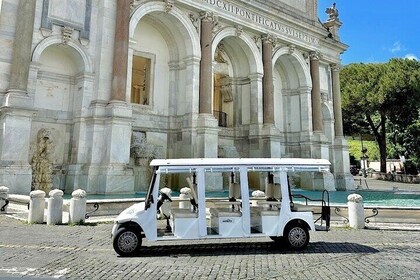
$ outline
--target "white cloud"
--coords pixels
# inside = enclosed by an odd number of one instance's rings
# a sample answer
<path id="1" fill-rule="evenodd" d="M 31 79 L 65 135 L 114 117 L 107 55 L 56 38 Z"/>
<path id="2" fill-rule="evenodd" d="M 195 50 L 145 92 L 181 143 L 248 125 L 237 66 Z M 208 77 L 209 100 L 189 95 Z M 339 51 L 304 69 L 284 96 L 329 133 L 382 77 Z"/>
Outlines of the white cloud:
<path id="1" fill-rule="evenodd" d="M 419 59 L 416 55 L 412 54 L 406 54 L 404 58 L 412 60 L 416 60 L 419 61 Z"/>
<path id="2" fill-rule="evenodd" d="M 405 46 L 404 46 L 398 41 L 394 43 L 391 49 L 388 50 L 393 53 L 404 51 L 406 50 Z"/>

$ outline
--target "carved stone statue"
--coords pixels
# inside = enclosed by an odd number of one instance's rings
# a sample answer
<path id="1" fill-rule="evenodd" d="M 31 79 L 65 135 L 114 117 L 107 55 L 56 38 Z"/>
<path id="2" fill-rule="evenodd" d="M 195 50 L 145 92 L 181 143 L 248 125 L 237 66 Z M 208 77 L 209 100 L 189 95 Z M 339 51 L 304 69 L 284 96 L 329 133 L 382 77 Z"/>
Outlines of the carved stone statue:
<path id="1" fill-rule="evenodd" d="M 339 17 L 339 12 L 337 8 L 336 7 L 336 3 L 333 3 L 332 7 L 327 8 L 325 12 L 327 13 L 328 17 L 327 21 L 335 21 L 339 20 L 338 15 Z"/>
<path id="2" fill-rule="evenodd" d="M 53 150 L 53 142 L 51 136 L 51 132 L 47 129 L 43 128 L 38 131 L 36 147 L 31 161 L 32 171 L 32 190 L 41 190 L 47 193 L 52 189 L 52 161 L 50 156 Z"/>

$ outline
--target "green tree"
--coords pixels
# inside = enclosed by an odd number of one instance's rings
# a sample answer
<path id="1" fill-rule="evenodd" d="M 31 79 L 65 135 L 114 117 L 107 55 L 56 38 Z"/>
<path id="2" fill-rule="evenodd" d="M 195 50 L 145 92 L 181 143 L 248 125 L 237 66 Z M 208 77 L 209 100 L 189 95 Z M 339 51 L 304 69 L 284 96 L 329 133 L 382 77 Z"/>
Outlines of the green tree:
<path id="1" fill-rule="evenodd" d="M 346 133 L 350 134 L 371 132 L 378 144 L 379 148 L 381 167 L 381 172 L 386 172 L 387 144 L 387 128 L 400 131 L 405 129 L 409 125 L 414 123 L 418 118 L 418 112 L 420 97 L 420 62 L 406 59 L 391 59 L 388 63 L 376 64 L 351 64 L 344 67 L 341 73 L 341 84 L 344 128 Z M 394 137 L 395 143 L 400 143 L 404 137 Z"/>

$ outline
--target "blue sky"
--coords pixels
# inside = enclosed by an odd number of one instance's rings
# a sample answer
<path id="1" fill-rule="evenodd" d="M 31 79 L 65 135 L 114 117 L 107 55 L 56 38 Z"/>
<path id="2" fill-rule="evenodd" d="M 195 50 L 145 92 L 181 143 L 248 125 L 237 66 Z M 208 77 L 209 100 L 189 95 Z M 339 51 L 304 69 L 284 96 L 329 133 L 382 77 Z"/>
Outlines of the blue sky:
<path id="1" fill-rule="evenodd" d="M 402 58 L 406 57 L 420 59 L 420 0 L 318 0 L 318 15 L 322 22 L 326 22 L 327 16 L 324 9 L 331 7 L 333 2 L 336 2 L 336 7 L 339 11 L 339 19 L 343 24 L 340 30 L 340 38 L 343 43 L 349 45 L 349 49 L 342 55 L 342 65 L 361 62 L 365 63 L 386 62 L 392 58 Z"/>

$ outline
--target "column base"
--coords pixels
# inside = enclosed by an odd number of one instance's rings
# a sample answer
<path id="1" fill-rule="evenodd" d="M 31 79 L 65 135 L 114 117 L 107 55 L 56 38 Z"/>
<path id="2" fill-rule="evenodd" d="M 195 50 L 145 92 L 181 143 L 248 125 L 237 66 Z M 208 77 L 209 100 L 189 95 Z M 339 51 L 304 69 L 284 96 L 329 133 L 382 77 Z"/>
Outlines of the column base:
<path id="1" fill-rule="evenodd" d="M 197 134 L 197 140 L 194 155 L 195 153 L 195 157 L 206 158 L 218 158 L 218 135 L 219 131 L 218 122 L 216 118 L 212 115 L 206 114 L 200 114 L 197 120 L 196 132 Z"/>
<path id="2" fill-rule="evenodd" d="M 334 175 L 336 179 L 336 189 L 341 191 L 350 190 L 355 190 L 354 178 L 350 173 L 350 161 L 348 148 L 347 141 L 342 137 L 338 137 L 334 140 L 334 144 L 332 148 L 333 152 L 332 157 L 332 168 Z"/>
<path id="3" fill-rule="evenodd" d="M 303 172 L 300 176 L 300 188 L 307 190 L 312 190 L 321 191 L 325 190 L 330 191 L 334 191 L 336 190 L 334 177 L 332 173 L 328 172 Z"/>
<path id="4" fill-rule="evenodd" d="M 336 190 L 341 191 L 350 191 L 355 190 L 355 184 L 353 175 L 352 175 L 349 173 L 344 173 L 340 174 L 334 174 L 335 178 L 336 186 Z"/>
<path id="5" fill-rule="evenodd" d="M 14 89 L 10 89 L 6 94 L 4 97 L 2 104 L 3 107 L 21 108 L 24 109 L 32 109 L 33 107 L 33 99 L 29 96 L 28 95 L 26 91 Z"/>
<path id="6" fill-rule="evenodd" d="M 251 125 L 249 132 L 249 156 L 252 157 L 275 158 L 280 158 L 284 151 L 282 151 L 283 147 L 282 148 L 280 133 L 279 129 L 272 125 Z"/>
<path id="7" fill-rule="evenodd" d="M 311 158 L 329 159 L 329 151 L 328 138 L 321 132 L 314 132 L 312 136 L 311 137 Z"/>

